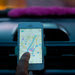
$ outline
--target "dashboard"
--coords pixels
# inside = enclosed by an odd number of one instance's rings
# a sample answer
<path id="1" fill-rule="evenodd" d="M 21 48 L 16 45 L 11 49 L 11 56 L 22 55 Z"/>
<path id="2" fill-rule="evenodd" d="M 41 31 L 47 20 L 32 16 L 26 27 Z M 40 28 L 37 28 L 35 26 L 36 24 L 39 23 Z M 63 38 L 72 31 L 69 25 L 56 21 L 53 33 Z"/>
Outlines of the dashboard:
<path id="1" fill-rule="evenodd" d="M 4 72 L 11 73 L 15 73 L 17 62 L 17 32 L 18 24 L 21 22 L 42 22 L 42 23 L 44 27 L 44 45 L 46 49 L 44 49 L 45 55 L 44 54 L 45 64 L 45 73 L 52 73 L 56 71 L 57 74 L 58 72 L 59 74 L 60 70 L 64 73 L 69 73 L 69 69 L 70 71 L 70 73 L 74 73 L 75 75 L 75 65 L 74 67 L 75 63 L 75 19 L 56 19 L 58 20 L 54 19 L 15 19 L 4 18 L 0 19 L 0 53 L 1 51 L 0 56 L 3 58 L 0 58 L 2 61 L 2 59 L 5 60 L 5 59 L 9 61 L 4 61 L 0 62 L 0 64 L 4 66 L 4 65 L 7 67 L 1 67 L 0 65 L 0 69 L 1 73 Z M 73 71 L 73 72 L 71 71 L 72 69 Z"/>

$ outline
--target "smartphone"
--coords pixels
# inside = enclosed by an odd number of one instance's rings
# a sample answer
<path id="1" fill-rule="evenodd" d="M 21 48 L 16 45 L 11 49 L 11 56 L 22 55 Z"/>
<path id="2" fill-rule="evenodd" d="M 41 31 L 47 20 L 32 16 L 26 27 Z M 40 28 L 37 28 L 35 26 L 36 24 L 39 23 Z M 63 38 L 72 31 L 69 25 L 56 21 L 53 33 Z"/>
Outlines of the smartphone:
<path id="1" fill-rule="evenodd" d="M 44 68 L 44 54 L 43 49 L 44 45 L 43 47 L 44 43 L 43 45 L 43 27 L 42 23 L 38 22 L 23 22 L 25 23 L 20 23 L 18 26 L 18 42 L 19 46 L 18 44 L 19 50 L 19 54 L 18 59 L 19 57 L 18 61 L 20 59 L 22 55 L 26 52 L 29 52 L 30 54 L 29 66 L 28 69 L 31 70 L 43 70 Z"/>

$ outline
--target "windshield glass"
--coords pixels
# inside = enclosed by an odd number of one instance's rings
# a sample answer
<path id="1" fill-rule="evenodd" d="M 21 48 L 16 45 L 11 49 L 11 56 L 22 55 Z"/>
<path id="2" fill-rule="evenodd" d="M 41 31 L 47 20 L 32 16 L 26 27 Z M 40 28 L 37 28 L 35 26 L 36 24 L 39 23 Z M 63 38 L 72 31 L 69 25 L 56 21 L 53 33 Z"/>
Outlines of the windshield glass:
<path id="1" fill-rule="evenodd" d="M 57 6 L 70 7 L 75 7 L 75 0 L 0 0 L 0 10 L 2 10 L 14 8 L 24 8 L 34 6 L 49 6 L 47 7 L 53 6 Z"/>

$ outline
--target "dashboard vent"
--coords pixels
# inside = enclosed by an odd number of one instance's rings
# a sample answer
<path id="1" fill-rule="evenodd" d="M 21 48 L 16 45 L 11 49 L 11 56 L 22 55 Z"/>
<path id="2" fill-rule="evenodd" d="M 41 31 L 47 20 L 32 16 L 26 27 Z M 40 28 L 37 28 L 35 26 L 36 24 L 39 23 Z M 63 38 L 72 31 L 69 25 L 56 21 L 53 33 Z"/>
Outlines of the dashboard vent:
<path id="1" fill-rule="evenodd" d="M 62 46 L 58 47 L 60 46 L 56 47 L 57 46 L 53 47 L 47 47 L 47 54 L 45 58 L 45 68 L 48 69 L 75 69 L 75 47 L 71 46 Z"/>
<path id="2" fill-rule="evenodd" d="M 1 71 L 3 69 L 10 69 L 15 70 L 16 69 L 17 61 L 17 56 L 15 54 L 15 48 L 11 46 L 9 47 L 5 46 L 1 46 L 0 49 L 0 61 L 1 59 L 0 63 L 0 67 Z M 11 56 L 12 55 L 14 56 Z"/>
<path id="3" fill-rule="evenodd" d="M 64 32 L 59 29 L 44 29 L 44 31 L 45 39 L 43 40 L 48 41 L 69 41 L 69 36 Z"/>

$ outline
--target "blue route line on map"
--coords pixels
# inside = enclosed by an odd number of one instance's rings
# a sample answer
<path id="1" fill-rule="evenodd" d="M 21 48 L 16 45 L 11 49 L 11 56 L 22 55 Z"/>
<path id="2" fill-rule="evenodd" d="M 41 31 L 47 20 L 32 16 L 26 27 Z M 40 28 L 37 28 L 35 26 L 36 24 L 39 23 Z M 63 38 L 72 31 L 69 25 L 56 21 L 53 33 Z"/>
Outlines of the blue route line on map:
<path id="1" fill-rule="evenodd" d="M 35 35 L 32 41 L 27 50 L 27 52 L 28 52 L 34 41 L 37 35 Z"/>
<path id="2" fill-rule="evenodd" d="M 33 49 L 32 55 L 33 55 L 36 47 Z M 39 46 L 38 44 L 37 47 Z"/>
<path id="3" fill-rule="evenodd" d="M 33 56 L 35 50 L 35 48 L 32 53 Z"/>

